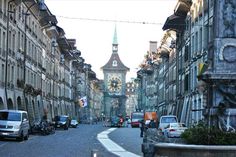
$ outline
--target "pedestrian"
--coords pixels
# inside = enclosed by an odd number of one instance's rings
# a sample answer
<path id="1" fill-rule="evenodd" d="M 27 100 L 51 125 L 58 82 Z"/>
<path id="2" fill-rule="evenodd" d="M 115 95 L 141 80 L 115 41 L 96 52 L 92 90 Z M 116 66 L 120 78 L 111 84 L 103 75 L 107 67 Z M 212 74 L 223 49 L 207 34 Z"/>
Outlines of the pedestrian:
<path id="1" fill-rule="evenodd" d="M 140 137 L 143 137 L 143 133 L 145 128 L 145 125 L 144 120 L 142 120 L 139 122 L 140 132 Z"/>
<path id="2" fill-rule="evenodd" d="M 148 128 L 156 128 L 156 123 L 152 118 L 151 120 L 148 126 L 150 127 Z"/>

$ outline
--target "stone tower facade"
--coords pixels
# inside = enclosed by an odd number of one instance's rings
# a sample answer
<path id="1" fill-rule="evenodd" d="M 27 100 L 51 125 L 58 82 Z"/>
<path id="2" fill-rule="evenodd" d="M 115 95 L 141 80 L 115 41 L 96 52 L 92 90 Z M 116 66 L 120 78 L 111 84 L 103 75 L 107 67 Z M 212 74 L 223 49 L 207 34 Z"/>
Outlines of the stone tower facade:
<path id="1" fill-rule="evenodd" d="M 125 114 L 126 88 L 126 74 L 128 70 L 129 72 L 129 68 L 124 65 L 120 59 L 119 55 L 118 54 L 118 48 L 117 35 L 116 28 L 115 28 L 112 46 L 112 54 L 109 60 L 102 68 L 104 75 L 104 113 L 106 117 L 109 117 L 115 115 L 123 115 L 123 117 L 126 113 Z"/>

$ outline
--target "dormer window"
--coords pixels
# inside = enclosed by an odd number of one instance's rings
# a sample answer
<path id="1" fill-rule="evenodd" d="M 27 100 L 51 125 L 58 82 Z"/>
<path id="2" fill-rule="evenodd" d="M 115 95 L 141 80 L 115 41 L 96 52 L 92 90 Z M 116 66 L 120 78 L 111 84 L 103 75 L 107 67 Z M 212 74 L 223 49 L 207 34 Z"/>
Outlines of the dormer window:
<path id="1" fill-rule="evenodd" d="M 116 67 L 117 65 L 117 61 L 115 59 L 112 64 L 112 66 Z"/>

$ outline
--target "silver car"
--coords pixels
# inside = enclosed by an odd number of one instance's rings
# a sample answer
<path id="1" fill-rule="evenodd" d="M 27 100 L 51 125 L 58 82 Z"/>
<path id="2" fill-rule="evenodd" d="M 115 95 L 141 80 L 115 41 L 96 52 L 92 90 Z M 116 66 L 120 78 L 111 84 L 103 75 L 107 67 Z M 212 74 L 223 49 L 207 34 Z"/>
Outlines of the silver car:
<path id="1" fill-rule="evenodd" d="M 27 140 L 29 136 L 29 124 L 28 115 L 26 111 L 14 110 L 0 110 L 0 138 L 15 138 L 21 141 L 25 140 L 23 139 Z"/>

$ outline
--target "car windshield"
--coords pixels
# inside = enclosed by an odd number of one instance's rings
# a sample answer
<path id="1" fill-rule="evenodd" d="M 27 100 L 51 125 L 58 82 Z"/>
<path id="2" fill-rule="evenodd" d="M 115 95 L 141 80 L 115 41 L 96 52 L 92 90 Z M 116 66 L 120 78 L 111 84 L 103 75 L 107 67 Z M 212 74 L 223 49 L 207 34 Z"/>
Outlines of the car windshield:
<path id="1" fill-rule="evenodd" d="M 143 119 L 143 113 L 133 113 L 132 115 L 132 119 Z"/>
<path id="2" fill-rule="evenodd" d="M 68 117 L 60 117 L 60 121 L 66 121 L 66 118 Z"/>
<path id="3" fill-rule="evenodd" d="M 21 121 L 21 114 L 16 112 L 0 112 L 0 120 L 13 121 Z"/>
<path id="4" fill-rule="evenodd" d="M 176 117 L 164 117 L 161 119 L 161 123 L 173 123 L 177 122 L 177 121 Z"/>

